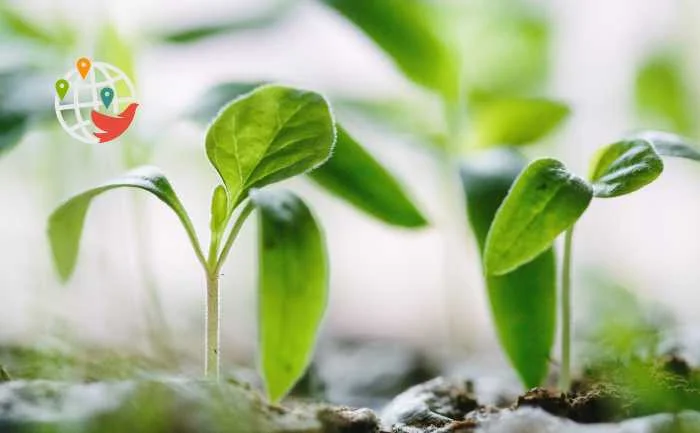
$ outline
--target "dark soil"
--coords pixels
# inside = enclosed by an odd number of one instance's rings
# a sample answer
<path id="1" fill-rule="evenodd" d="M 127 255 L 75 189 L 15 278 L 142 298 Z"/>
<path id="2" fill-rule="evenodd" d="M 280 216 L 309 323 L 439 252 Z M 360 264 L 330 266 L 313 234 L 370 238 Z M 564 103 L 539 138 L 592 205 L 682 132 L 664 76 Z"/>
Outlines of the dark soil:
<path id="1" fill-rule="evenodd" d="M 700 410 L 700 372 L 693 370 L 685 360 L 675 355 L 670 355 L 653 362 L 631 360 L 624 362 L 610 362 L 588 368 L 581 379 L 573 384 L 571 392 L 565 394 L 548 389 L 536 388 L 519 397 L 513 407 L 515 409 L 526 406 L 540 408 L 554 415 L 570 419 L 580 423 L 616 422 L 626 419 L 658 413 L 675 413 L 684 410 Z"/>

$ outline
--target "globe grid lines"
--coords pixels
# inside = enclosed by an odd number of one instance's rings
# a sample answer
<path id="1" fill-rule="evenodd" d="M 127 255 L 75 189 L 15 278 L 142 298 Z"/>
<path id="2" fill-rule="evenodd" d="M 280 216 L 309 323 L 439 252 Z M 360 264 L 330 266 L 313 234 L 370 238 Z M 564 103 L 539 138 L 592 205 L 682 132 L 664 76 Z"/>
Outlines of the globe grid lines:
<path id="1" fill-rule="evenodd" d="M 101 103 L 98 93 L 98 89 L 108 87 L 112 89 L 114 94 L 110 107 L 115 115 L 120 113 L 120 106 L 136 101 L 133 83 L 121 70 L 112 65 L 102 62 L 94 62 L 84 80 L 74 68 L 62 77 L 71 84 L 72 103 L 61 104 L 62 99 L 55 95 L 54 100 L 54 109 L 61 126 L 70 136 L 84 143 L 94 144 L 99 142 L 98 138 L 87 127 L 94 126 L 92 121 L 83 117 L 81 109 L 88 108 L 98 110 Z M 120 82 L 125 83 L 131 96 L 119 96 L 116 84 Z M 63 113 L 70 110 L 74 112 L 75 120 L 74 124 L 69 125 L 64 117 Z M 81 90 L 90 89 L 91 102 L 88 97 L 82 102 L 80 98 Z M 103 76 L 101 81 L 97 81 L 96 76 L 97 71 Z M 84 82 L 89 80 L 89 84 L 85 86 Z"/>

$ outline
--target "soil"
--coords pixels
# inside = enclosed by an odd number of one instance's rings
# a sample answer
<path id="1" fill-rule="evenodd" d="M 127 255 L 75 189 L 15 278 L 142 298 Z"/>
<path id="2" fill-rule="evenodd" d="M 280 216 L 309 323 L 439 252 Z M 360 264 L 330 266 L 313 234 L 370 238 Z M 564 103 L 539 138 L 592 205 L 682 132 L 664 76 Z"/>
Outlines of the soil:
<path id="1" fill-rule="evenodd" d="M 439 377 L 410 387 L 392 399 L 381 412 L 338 405 L 311 403 L 308 397 L 290 397 L 283 406 L 271 405 L 251 387 L 230 379 L 219 384 L 177 377 L 145 380 L 122 379 L 116 375 L 112 381 L 78 382 L 60 377 L 55 380 L 13 380 L 0 369 L 0 432 L 48 422 L 59 424 L 81 420 L 84 433 L 109 431 L 110 426 L 124 426 L 124 431 L 197 433 L 218 431 L 292 433 L 511 433 L 550 431 L 572 433 L 700 432 L 700 371 L 691 367 L 683 358 L 671 355 L 650 362 L 634 359 L 602 363 L 588 368 L 567 394 L 545 388 L 536 388 L 496 406 L 479 403 L 472 381 Z M 409 352 L 395 351 L 402 355 L 388 358 L 387 367 L 404 365 L 406 374 L 375 366 L 372 378 L 379 386 L 372 389 L 373 397 L 368 401 L 376 401 L 403 380 L 412 380 L 418 364 Z M 369 396 L 369 386 L 354 387 Z"/>
<path id="2" fill-rule="evenodd" d="M 700 410 L 700 396 L 698 392 L 697 374 L 685 360 L 675 355 L 669 355 L 651 363 L 635 360 L 613 365 L 608 364 L 588 369 L 582 378 L 573 384 L 571 392 L 564 394 L 556 391 L 540 388 L 536 388 L 519 397 L 513 407 L 515 409 L 522 407 L 538 407 L 551 414 L 581 423 L 618 422 L 625 419 L 665 412 L 675 413 L 684 410 Z"/>

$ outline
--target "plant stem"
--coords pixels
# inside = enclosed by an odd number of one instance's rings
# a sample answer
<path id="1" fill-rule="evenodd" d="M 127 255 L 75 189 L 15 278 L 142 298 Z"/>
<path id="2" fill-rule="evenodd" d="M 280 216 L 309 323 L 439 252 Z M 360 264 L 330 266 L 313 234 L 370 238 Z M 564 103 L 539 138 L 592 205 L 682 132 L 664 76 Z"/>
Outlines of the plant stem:
<path id="1" fill-rule="evenodd" d="M 570 385 L 570 369 L 571 337 L 571 269 L 573 234 L 574 227 L 573 226 L 565 233 L 565 239 L 561 281 L 561 318 L 562 322 L 561 345 L 561 368 L 559 382 L 559 386 L 562 392 L 568 392 Z"/>
<path id="2" fill-rule="evenodd" d="M 214 270 L 217 275 L 226 259 L 235 240 L 246 219 L 254 209 L 254 205 L 250 202 L 248 202 L 240 213 L 231 230 L 217 261 L 216 262 Z"/>
<path id="3" fill-rule="evenodd" d="M 465 213 L 466 205 L 463 191 L 460 184 L 458 171 L 460 154 L 463 144 L 462 140 L 466 119 L 466 106 L 461 95 L 456 101 L 443 100 L 443 110 L 447 128 L 444 152 L 440 157 L 440 185 L 443 198 L 443 205 L 446 209 L 444 220 L 440 222 L 442 234 L 442 251 L 444 258 L 441 264 L 444 277 L 443 296 L 447 345 L 449 349 L 448 356 L 462 356 L 468 349 L 468 339 L 463 331 L 471 326 L 463 319 L 470 314 L 464 314 L 460 311 L 465 304 L 469 305 L 469 299 L 465 293 L 463 283 L 463 257 L 464 245 L 468 238 L 468 234 L 464 223 L 467 219 Z"/>
<path id="4" fill-rule="evenodd" d="M 207 291 L 205 320 L 206 324 L 205 343 L 205 376 L 218 381 L 220 370 L 220 324 L 221 320 L 220 307 L 219 272 L 243 224 L 254 208 L 249 201 L 238 216 L 229 234 L 225 244 L 219 255 L 219 249 L 222 233 L 213 231 L 211 233 L 208 257 L 204 264 L 207 282 Z"/>
<path id="5" fill-rule="evenodd" d="M 207 283 L 206 322 L 205 347 L 205 373 L 207 377 L 218 380 L 220 368 L 220 304 L 219 281 L 218 273 L 207 272 Z"/>

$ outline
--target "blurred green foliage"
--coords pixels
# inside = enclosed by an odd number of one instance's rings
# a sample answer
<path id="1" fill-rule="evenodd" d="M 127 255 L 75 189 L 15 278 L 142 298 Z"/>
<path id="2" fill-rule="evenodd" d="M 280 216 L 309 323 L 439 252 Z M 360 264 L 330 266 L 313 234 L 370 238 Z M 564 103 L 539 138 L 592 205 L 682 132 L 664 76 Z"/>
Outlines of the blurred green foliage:
<path id="1" fill-rule="evenodd" d="M 343 15 L 356 25 L 391 57 L 404 74 L 415 82 L 439 93 L 448 100 L 456 99 L 460 90 L 458 60 L 446 41 L 439 34 L 437 17 L 438 7 L 433 3 L 421 1 L 389 0 L 380 1 L 370 0 L 324 0 L 325 3 Z"/>
<path id="2" fill-rule="evenodd" d="M 638 69 L 635 84 L 635 101 L 638 114 L 645 123 L 645 127 L 650 128 L 667 129 L 681 134 L 692 135 L 696 132 L 697 123 L 694 119 L 696 111 L 692 108 L 693 104 L 692 92 L 680 58 L 668 52 L 651 55 Z"/>
<path id="3" fill-rule="evenodd" d="M 153 34 L 153 40 L 176 44 L 189 44 L 212 38 L 233 34 L 244 31 L 271 27 L 278 23 L 289 15 L 295 5 L 294 0 L 277 0 L 272 2 L 261 11 L 248 17 L 240 18 L 229 18 L 223 19 L 219 22 L 195 26 L 164 32 Z"/>
<path id="4" fill-rule="evenodd" d="M 410 228 L 426 226 L 427 220 L 413 203 L 397 180 L 348 134 L 343 128 L 339 126 L 337 141 L 333 156 L 325 165 L 310 173 L 310 178 L 328 190 L 371 215 L 389 224 Z"/>
<path id="5" fill-rule="evenodd" d="M 582 320 L 576 325 L 582 340 L 581 353 L 584 364 L 596 364 L 602 362 L 625 362 L 637 358 L 644 360 L 652 360 L 662 355 L 662 339 L 668 339 L 676 324 L 670 313 L 658 304 L 643 300 L 625 287 L 601 276 L 597 272 L 586 277 L 585 288 L 577 295 L 580 299 L 580 309 Z"/>
<path id="6" fill-rule="evenodd" d="M 570 113 L 568 106 L 559 102 L 544 99 L 526 98 L 496 98 L 486 101 L 480 102 L 473 107 L 474 114 L 471 120 L 468 142 L 469 147 L 485 147 L 509 145 L 521 145 L 535 143 L 552 132 L 556 127 L 560 126 Z"/>

